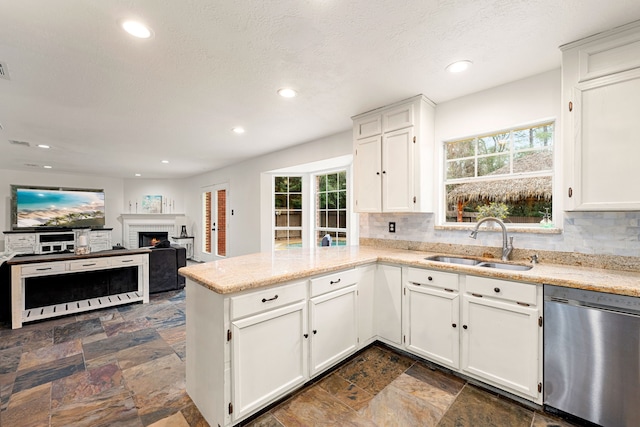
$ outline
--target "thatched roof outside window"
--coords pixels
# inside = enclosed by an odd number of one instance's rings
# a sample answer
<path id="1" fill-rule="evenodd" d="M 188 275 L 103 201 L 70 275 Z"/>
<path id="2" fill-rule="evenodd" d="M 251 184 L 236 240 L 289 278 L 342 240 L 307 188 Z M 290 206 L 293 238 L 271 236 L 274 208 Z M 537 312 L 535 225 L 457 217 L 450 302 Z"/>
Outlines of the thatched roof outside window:
<path id="1" fill-rule="evenodd" d="M 552 178 L 548 176 L 523 178 L 511 175 L 507 175 L 508 178 L 486 181 L 470 182 L 458 185 L 447 194 L 447 201 L 452 204 L 463 204 L 485 200 L 499 202 L 511 202 L 526 199 L 535 199 L 548 201 L 552 199 Z M 513 160 L 513 174 L 550 170 L 553 164 L 551 151 L 540 151 Z M 497 175 L 503 175 L 509 174 L 509 164 L 493 172 L 486 176 Z"/>

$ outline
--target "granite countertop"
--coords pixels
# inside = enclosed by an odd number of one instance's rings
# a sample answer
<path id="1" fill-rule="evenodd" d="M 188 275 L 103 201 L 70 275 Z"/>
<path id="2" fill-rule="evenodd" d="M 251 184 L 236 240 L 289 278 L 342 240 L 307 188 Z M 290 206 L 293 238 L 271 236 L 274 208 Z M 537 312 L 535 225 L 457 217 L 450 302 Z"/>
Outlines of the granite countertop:
<path id="1" fill-rule="evenodd" d="M 146 248 L 141 248 L 139 249 L 119 249 L 94 252 L 87 254 L 77 255 L 71 252 L 67 253 L 44 254 L 40 255 L 33 255 L 15 256 L 7 261 L 5 262 L 9 265 L 14 265 L 36 263 L 62 261 L 81 259 L 121 256 L 146 253 L 150 252 L 150 249 Z"/>
<path id="2" fill-rule="evenodd" d="M 429 261 L 423 258 L 434 255 L 449 255 L 441 253 L 398 249 L 378 248 L 366 246 L 350 246 L 334 248 L 298 249 L 245 255 L 181 268 L 178 273 L 219 294 L 230 294 L 335 271 L 375 262 L 383 262 L 460 273 L 540 284 L 548 284 L 632 296 L 640 296 L 640 272 L 615 270 L 546 263 L 542 260 L 531 269 L 526 271 L 502 270 Z M 496 259 L 485 259 L 491 261 Z"/>

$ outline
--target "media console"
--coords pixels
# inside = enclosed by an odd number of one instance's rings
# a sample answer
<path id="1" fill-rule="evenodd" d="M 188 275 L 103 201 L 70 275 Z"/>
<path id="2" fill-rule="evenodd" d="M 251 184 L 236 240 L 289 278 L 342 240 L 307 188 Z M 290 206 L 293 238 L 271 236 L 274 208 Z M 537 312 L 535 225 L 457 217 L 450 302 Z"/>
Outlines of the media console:
<path id="1" fill-rule="evenodd" d="M 77 232 L 73 229 L 69 229 L 59 228 L 58 229 L 26 231 L 5 231 L 5 251 L 26 254 L 42 254 L 53 253 L 63 251 L 73 251 L 76 245 Z M 89 245 L 92 252 L 103 251 L 111 248 L 111 236 L 112 228 L 92 228 L 89 232 Z"/>
<path id="2" fill-rule="evenodd" d="M 55 254 L 14 257 L 7 262 L 11 269 L 11 311 L 12 329 L 21 328 L 23 323 L 59 316 L 136 302 L 149 303 L 149 249 L 128 249 L 97 252 L 85 255 L 63 254 Z"/>

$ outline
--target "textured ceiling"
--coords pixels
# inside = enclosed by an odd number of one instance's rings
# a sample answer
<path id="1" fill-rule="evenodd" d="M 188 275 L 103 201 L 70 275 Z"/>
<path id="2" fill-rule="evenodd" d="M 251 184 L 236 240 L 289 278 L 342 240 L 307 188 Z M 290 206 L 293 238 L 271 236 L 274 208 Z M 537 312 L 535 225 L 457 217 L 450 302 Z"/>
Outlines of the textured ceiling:
<path id="1" fill-rule="evenodd" d="M 639 19 L 639 0 L 388 0 L 143 0 L 4 0 L 0 2 L 0 62 L 6 64 L 11 79 L 0 81 L 0 169 L 42 171 L 42 165 L 51 165 L 54 172 L 83 173 L 130 178 L 137 172 L 148 178 L 186 177 L 235 163 L 245 159 L 350 129 L 350 116 L 421 93 L 438 103 L 561 66 L 558 46 Z M 141 19 L 153 29 L 155 36 L 148 40 L 134 39 L 119 28 L 119 20 L 132 17 Z M 475 65 L 463 75 L 446 74 L 444 67 L 457 59 L 471 59 Z M 299 91 L 299 97 L 283 100 L 275 91 L 287 85 Z M 29 142 L 31 147 L 9 144 L 9 139 Z M 241 136 L 230 129 L 239 125 L 248 130 Z M 50 150 L 34 148 L 36 144 L 52 145 Z"/>

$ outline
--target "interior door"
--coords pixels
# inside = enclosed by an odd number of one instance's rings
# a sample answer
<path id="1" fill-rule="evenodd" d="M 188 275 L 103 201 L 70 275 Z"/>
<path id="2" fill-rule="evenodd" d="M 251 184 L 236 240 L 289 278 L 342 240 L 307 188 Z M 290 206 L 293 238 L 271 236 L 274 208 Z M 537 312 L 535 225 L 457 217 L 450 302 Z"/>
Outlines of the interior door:
<path id="1" fill-rule="evenodd" d="M 204 188 L 202 195 L 203 215 L 203 233 L 201 255 L 202 261 L 211 261 L 217 259 L 223 258 L 227 256 L 228 223 L 228 184 L 220 184 Z"/>

